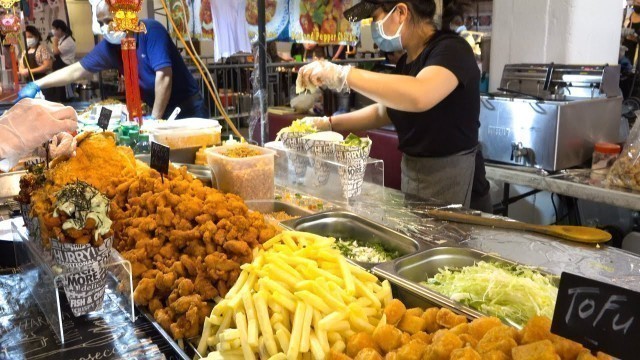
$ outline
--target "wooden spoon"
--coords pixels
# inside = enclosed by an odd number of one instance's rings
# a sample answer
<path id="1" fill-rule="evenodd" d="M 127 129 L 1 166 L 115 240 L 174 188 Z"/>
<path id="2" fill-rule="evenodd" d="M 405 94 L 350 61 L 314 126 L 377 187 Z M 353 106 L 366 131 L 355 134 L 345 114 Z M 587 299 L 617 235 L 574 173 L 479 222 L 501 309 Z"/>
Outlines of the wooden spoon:
<path id="1" fill-rule="evenodd" d="M 586 243 L 602 243 L 611 240 L 612 235 L 605 231 L 595 228 L 580 226 L 556 225 L 537 225 L 516 221 L 509 221 L 496 218 L 492 218 L 439 210 L 430 210 L 426 213 L 432 217 L 441 220 L 501 228 L 528 231 L 539 233 L 577 242 Z"/>

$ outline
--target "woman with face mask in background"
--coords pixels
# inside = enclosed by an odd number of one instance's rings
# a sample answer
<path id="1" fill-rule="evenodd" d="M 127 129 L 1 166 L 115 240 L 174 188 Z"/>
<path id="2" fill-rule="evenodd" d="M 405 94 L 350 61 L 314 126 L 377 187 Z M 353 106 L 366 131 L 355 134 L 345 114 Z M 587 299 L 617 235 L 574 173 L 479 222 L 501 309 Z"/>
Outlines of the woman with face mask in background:
<path id="1" fill-rule="evenodd" d="M 38 29 L 33 26 L 26 26 L 25 32 L 26 40 L 26 51 L 23 52 L 20 63 L 19 70 L 20 75 L 28 81 L 32 81 L 31 76 L 36 80 L 42 78 L 51 70 L 53 61 L 53 56 L 46 45 L 42 43 L 42 37 Z"/>
<path id="2" fill-rule="evenodd" d="M 53 71 L 56 71 L 74 63 L 76 60 L 76 43 L 71 30 L 64 21 L 57 19 L 52 22 L 52 33 L 51 44 L 54 57 L 53 65 Z M 46 99 L 55 102 L 65 102 L 69 98 L 73 96 L 69 85 L 64 87 L 57 87 L 52 89 L 55 91 L 52 97 Z"/>
<path id="3" fill-rule="evenodd" d="M 145 19 L 140 21 L 146 25 L 146 32 L 136 33 L 132 36 L 136 41 L 136 52 L 138 63 L 138 74 L 141 97 L 144 102 L 152 106 L 151 118 L 166 119 L 176 107 L 182 108 L 178 118 L 188 118 L 193 117 L 208 118 L 209 114 L 196 82 L 164 26 L 154 19 Z M 94 18 L 94 31 L 100 31 L 103 38 L 86 56 L 79 61 L 25 86 L 19 93 L 18 98 L 33 97 L 42 89 L 66 85 L 103 70 L 117 69 L 124 74 L 120 40 L 127 36 L 124 32 L 114 31 L 109 27 L 113 16 L 104 0 L 91 1 Z"/>
<path id="4" fill-rule="evenodd" d="M 372 17 L 372 36 L 381 51 L 390 52 L 406 50 L 406 54 L 399 60 L 394 74 L 380 74 L 323 61 L 314 62 L 299 70 L 299 80 L 303 87 L 314 85 L 341 91 L 352 89 L 374 100 L 378 103 L 350 113 L 327 118 L 311 118 L 306 121 L 316 126 L 319 130 L 356 131 L 378 128 L 393 123 L 398 134 L 399 150 L 403 152 L 401 190 L 406 193 L 440 200 L 450 204 L 470 206 L 474 172 L 478 172 L 476 177 L 486 185 L 481 196 L 488 197 L 489 186 L 484 176 L 484 167 L 481 155 L 477 153 L 480 107 L 479 84 L 480 75 L 472 49 L 466 41 L 453 32 L 439 32 L 433 22 L 436 6 L 433 0 L 364 0 L 343 13 L 350 22 Z"/>

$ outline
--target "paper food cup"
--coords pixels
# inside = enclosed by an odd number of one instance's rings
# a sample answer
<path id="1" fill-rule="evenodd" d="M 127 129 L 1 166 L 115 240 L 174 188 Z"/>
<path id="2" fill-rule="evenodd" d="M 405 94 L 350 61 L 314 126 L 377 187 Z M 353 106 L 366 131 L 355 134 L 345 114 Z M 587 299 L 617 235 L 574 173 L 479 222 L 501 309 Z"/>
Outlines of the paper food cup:
<path id="1" fill-rule="evenodd" d="M 342 188 L 343 195 L 347 200 L 356 197 L 361 193 L 363 181 L 371 146 L 371 141 L 365 149 L 358 146 L 347 146 L 339 144 L 335 144 L 335 151 L 336 161 L 344 166 L 338 167 Z"/>
<path id="2" fill-rule="evenodd" d="M 305 176 L 308 164 L 308 157 L 304 155 L 299 155 L 307 153 L 308 147 L 308 141 L 302 138 L 309 133 L 301 132 L 285 132 L 281 134 L 281 139 L 285 148 L 291 150 L 300 154 L 289 152 L 287 152 L 288 159 L 291 165 L 293 165 L 294 171 L 296 176 L 301 177 Z"/>
<path id="3" fill-rule="evenodd" d="M 306 136 L 308 150 L 307 151 L 310 156 L 309 160 L 314 170 L 315 177 L 314 180 L 314 186 L 327 185 L 330 175 L 330 168 L 326 160 L 331 161 L 335 161 L 335 144 L 343 140 L 343 136 L 339 133 L 328 131 L 311 134 Z"/>
<path id="4" fill-rule="evenodd" d="M 55 239 L 51 239 L 51 250 L 55 263 L 68 269 L 73 271 L 74 268 L 81 268 L 80 271 L 74 272 L 65 276 L 64 287 L 66 296 L 74 316 L 81 316 L 101 309 L 104 297 L 107 271 L 105 267 L 110 258 L 110 253 L 113 241 L 113 236 L 104 240 L 104 243 L 99 247 L 94 247 L 89 244 L 80 245 L 76 244 L 63 243 Z"/>
<path id="5" fill-rule="evenodd" d="M 40 229 L 39 222 L 37 217 L 32 217 L 30 213 L 31 211 L 31 204 L 26 204 L 20 203 L 20 207 L 22 218 L 30 236 L 36 240 L 40 240 Z"/>

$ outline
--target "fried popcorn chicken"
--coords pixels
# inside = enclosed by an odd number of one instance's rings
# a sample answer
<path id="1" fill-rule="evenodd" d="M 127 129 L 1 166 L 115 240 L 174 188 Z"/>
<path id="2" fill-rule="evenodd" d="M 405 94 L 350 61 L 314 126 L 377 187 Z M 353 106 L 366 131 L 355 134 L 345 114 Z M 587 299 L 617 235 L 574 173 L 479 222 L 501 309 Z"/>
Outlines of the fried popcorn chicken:
<path id="1" fill-rule="evenodd" d="M 447 330 L 439 330 L 434 335 L 432 339 L 432 344 L 428 346 L 423 356 L 423 360 L 448 360 L 453 351 L 462 347 L 462 342 L 457 335 L 454 334 Z"/>
<path id="2" fill-rule="evenodd" d="M 383 360 L 383 358 L 375 349 L 369 348 L 365 348 L 360 351 L 354 358 L 354 360 Z"/>
<path id="3" fill-rule="evenodd" d="M 481 354 L 482 360 L 511 360 L 511 357 L 503 352 L 498 350 L 488 352 L 484 353 Z"/>
<path id="4" fill-rule="evenodd" d="M 406 314 L 410 316 L 414 316 L 421 317 L 424 312 L 421 308 L 417 307 L 413 307 L 415 308 L 407 309 Z"/>
<path id="5" fill-rule="evenodd" d="M 470 347 L 465 347 L 463 348 L 457 349 L 453 351 L 452 352 L 450 356 L 450 360 L 482 360 L 482 358 L 478 352 L 477 352 Z"/>
<path id="6" fill-rule="evenodd" d="M 388 324 L 379 326 L 374 330 L 373 337 L 374 340 L 377 344 L 385 353 L 396 349 L 402 345 L 402 338 L 403 332 L 392 325 Z"/>
<path id="7" fill-rule="evenodd" d="M 436 322 L 441 326 L 449 329 L 454 327 L 457 325 L 462 324 L 467 322 L 466 316 L 462 315 L 458 315 L 454 313 L 450 310 L 446 308 L 441 308 L 436 315 Z"/>
<path id="8" fill-rule="evenodd" d="M 134 300 L 136 304 L 143 305 L 147 305 L 153 297 L 156 286 L 156 279 L 143 278 L 138 284 L 134 291 Z"/>
<path id="9" fill-rule="evenodd" d="M 432 337 L 430 334 L 421 331 L 411 336 L 411 340 L 417 340 L 421 341 L 427 345 L 431 343 Z"/>
<path id="10" fill-rule="evenodd" d="M 559 357 L 555 352 L 553 344 L 550 340 L 543 340 L 535 342 L 529 344 L 516 347 L 512 349 L 512 356 L 513 360 L 557 360 Z"/>
<path id="11" fill-rule="evenodd" d="M 351 357 L 354 357 L 360 353 L 362 349 L 369 348 L 376 350 L 374 351 L 381 352 L 380 348 L 375 342 L 373 337 L 369 334 L 364 332 L 360 332 L 350 337 L 347 342 L 346 347 L 346 354 Z"/>

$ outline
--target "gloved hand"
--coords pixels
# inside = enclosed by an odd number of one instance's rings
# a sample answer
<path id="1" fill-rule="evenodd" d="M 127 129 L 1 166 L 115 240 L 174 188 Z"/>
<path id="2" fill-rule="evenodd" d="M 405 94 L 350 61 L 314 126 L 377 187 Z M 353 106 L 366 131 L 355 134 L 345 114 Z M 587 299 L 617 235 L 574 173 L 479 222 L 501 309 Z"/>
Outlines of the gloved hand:
<path id="1" fill-rule="evenodd" d="M 25 98 L 35 98 L 37 94 L 41 91 L 40 87 L 34 82 L 31 82 L 27 84 L 19 91 L 17 101 L 21 100 Z"/>
<path id="2" fill-rule="evenodd" d="M 350 90 L 347 81 L 347 76 L 351 69 L 350 65 L 343 66 L 331 63 L 331 62 L 320 60 L 321 61 L 316 61 L 304 66 L 299 70 L 296 85 L 296 90 L 298 93 L 303 91 L 310 90 L 312 91 L 315 87 L 323 87 L 340 92 Z"/>
<path id="3" fill-rule="evenodd" d="M 77 144 L 75 137 L 66 132 L 61 132 L 54 136 L 49 146 L 49 155 L 51 159 L 54 159 L 61 156 L 67 157 L 71 157 L 75 155 Z"/>
<path id="4" fill-rule="evenodd" d="M 331 131 L 332 129 L 331 124 L 328 117 L 324 116 L 325 117 L 306 117 L 302 119 L 301 118 L 301 122 L 314 127 L 319 131 Z"/>

